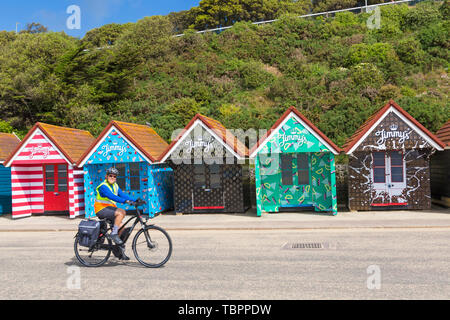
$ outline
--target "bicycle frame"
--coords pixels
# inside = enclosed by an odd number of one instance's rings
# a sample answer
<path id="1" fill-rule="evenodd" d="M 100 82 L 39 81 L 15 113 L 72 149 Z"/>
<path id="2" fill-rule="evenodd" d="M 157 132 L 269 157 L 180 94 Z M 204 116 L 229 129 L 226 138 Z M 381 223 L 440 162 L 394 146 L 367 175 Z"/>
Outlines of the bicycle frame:
<path id="1" fill-rule="evenodd" d="M 144 230 L 147 226 L 146 222 L 143 221 L 142 217 L 141 212 L 137 206 L 136 209 L 136 216 L 132 217 L 125 222 L 125 224 L 123 224 L 119 230 L 119 234 L 122 229 L 123 231 L 130 221 L 135 220 L 128 234 L 124 240 L 124 244 L 126 243 L 129 237 L 138 223 L 140 223 L 142 227 Z M 146 238 L 147 244 L 149 248 L 154 248 L 154 246 L 147 232 L 144 233 L 144 234 Z M 111 226 L 107 231 L 112 230 Z"/>

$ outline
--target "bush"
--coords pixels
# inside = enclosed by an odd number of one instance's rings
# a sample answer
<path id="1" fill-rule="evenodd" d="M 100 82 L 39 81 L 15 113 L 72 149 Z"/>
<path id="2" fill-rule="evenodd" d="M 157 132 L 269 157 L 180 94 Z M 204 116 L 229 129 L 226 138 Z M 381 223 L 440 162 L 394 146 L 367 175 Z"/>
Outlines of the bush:
<path id="1" fill-rule="evenodd" d="M 406 63 L 420 65 L 424 64 L 425 52 L 421 48 L 420 42 L 413 38 L 407 38 L 398 42 L 395 48 L 397 54 L 400 60 Z"/>
<path id="2" fill-rule="evenodd" d="M 387 43 L 377 43 L 370 45 L 363 43 L 354 45 L 350 49 L 349 54 L 347 60 L 347 65 L 350 66 L 362 63 L 373 63 L 380 67 L 384 67 L 392 61 L 399 60 L 391 44 Z"/>
<path id="3" fill-rule="evenodd" d="M 442 105 L 431 99 L 424 97 L 403 97 L 397 100 L 398 104 L 429 130 L 432 132 L 436 132 L 448 119 L 448 115 L 450 114 L 450 105 L 446 104 Z"/>
<path id="4" fill-rule="evenodd" d="M 442 17 L 438 5 L 431 2 L 424 2 L 418 4 L 413 8 L 406 13 L 402 21 L 401 26 L 403 30 L 416 30 L 422 27 L 424 27 L 436 22 L 442 20 Z"/>
<path id="5" fill-rule="evenodd" d="M 368 63 L 361 63 L 352 68 L 351 73 L 351 77 L 354 83 L 359 87 L 365 88 L 368 87 L 376 88 L 380 88 L 384 81 L 383 74 L 374 64 Z"/>
<path id="6" fill-rule="evenodd" d="M 270 73 L 264 70 L 263 69 L 263 65 L 259 62 L 251 61 L 243 64 L 240 68 L 241 78 L 241 82 L 243 87 L 249 89 L 254 89 L 263 86 L 267 86 L 271 84 L 274 80 L 274 76 Z"/>
<path id="7" fill-rule="evenodd" d="M 12 133 L 13 131 L 13 127 L 9 124 L 11 123 L 5 122 L 7 121 L 0 120 L 0 132 L 5 133 Z"/>
<path id="8" fill-rule="evenodd" d="M 418 34 L 418 38 L 422 46 L 425 50 L 431 47 L 440 46 L 449 48 L 450 44 L 449 35 L 450 24 L 447 20 L 445 23 L 434 24 L 420 30 Z"/>

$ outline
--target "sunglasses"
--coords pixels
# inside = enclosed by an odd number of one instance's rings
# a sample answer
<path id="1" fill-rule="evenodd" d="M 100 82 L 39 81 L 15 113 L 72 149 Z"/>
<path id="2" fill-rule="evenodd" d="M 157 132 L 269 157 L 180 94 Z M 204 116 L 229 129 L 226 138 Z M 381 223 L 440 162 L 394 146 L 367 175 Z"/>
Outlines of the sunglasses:
<path id="1" fill-rule="evenodd" d="M 116 179 L 118 177 L 115 175 L 108 175 L 108 178 L 112 178 Z"/>

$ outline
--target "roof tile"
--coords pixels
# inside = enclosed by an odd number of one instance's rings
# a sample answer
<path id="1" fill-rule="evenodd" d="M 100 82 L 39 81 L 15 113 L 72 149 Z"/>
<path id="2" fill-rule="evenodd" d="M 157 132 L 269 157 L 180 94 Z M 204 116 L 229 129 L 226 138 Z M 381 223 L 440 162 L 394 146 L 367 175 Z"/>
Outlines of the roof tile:
<path id="1" fill-rule="evenodd" d="M 20 139 L 13 134 L 4 133 L 0 133 L 0 162 L 4 161 L 15 149 L 20 143 Z"/>

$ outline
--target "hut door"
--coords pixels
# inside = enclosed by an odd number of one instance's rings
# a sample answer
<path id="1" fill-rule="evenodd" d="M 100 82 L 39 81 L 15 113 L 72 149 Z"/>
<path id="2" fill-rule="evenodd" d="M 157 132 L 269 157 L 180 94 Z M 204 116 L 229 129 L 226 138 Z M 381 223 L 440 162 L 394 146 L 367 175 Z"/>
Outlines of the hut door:
<path id="1" fill-rule="evenodd" d="M 66 164 L 59 164 L 55 165 L 45 165 L 44 168 L 45 179 L 44 200 L 44 212 L 52 212 L 67 211 L 69 210 L 68 189 L 68 172 Z"/>
<path id="2" fill-rule="evenodd" d="M 402 195 L 405 188 L 406 188 L 405 165 L 403 159 L 403 155 L 401 151 L 393 151 L 388 153 L 388 180 L 387 178 L 388 183 L 387 187 L 389 192 L 390 200 L 391 205 L 407 205 L 406 200 Z"/>
<path id="3" fill-rule="evenodd" d="M 375 196 L 372 201 L 372 206 L 407 205 L 406 201 L 401 196 L 406 186 L 405 177 L 405 166 L 402 153 L 397 151 L 393 151 L 391 152 L 375 152 L 372 154 L 373 160 L 373 188 L 375 192 Z"/>
<path id="4" fill-rule="evenodd" d="M 296 155 L 292 154 L 281 154 L 282 187 L 281 198 L 281 207 L 299 207 L 310 206 L 312 205 L 305 200 L 309 199 L 310 186 L 310 171 L 309 158 L 307 153 L 300 153 Z"/>
<path id="5" fill-rule="evenodd" d="M 224 205 L 222 179 L 222 169 L 220 165 L 212 165 L 194 165 L 194 180 L 193 203 L 193 210 L 201 210 L 224 209 Z"/>

